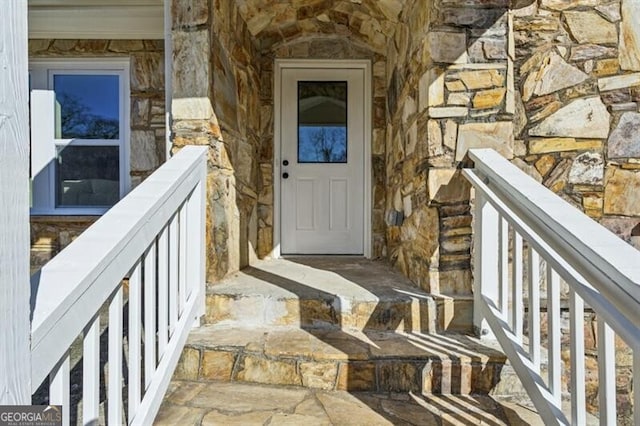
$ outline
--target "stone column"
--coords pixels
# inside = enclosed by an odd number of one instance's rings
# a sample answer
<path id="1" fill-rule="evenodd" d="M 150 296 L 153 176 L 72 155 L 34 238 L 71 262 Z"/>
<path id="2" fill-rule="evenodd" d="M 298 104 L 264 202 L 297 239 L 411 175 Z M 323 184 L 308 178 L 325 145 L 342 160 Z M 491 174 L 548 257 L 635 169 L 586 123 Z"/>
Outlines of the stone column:
<path id="1" fill-rule="evenodd" d="M 207 258 L 207 281 L 212 282 L 239 268 L 239 217 L 236 205 L 235 179 L 212 102 L 212 55 L 214 54 L 211 44 L 211 13 L 208 0 L 196 0 L 188 2 L 171 0 L 173 50 L 172 91 L 172 114 L 173 152 L 186 145 L 206 145 L 210 147 L 207 182 L 207 217 L 206 236 Z"/>

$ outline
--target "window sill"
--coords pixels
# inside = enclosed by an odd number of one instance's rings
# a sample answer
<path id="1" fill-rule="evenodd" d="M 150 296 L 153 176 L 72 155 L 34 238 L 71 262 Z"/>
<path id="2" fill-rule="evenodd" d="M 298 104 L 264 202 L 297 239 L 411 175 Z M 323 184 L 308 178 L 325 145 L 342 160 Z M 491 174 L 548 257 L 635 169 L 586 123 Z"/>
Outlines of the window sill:
<path id="1" fill-rule="evenodd" d="M 57 223 L 55 224 L 64 223 L 92 223 L 99 219 L 100 215 L 58 215 L 54 214 L 48 215 L 39 214 L 37 215 L 30 215 L 30 223 Z"/>

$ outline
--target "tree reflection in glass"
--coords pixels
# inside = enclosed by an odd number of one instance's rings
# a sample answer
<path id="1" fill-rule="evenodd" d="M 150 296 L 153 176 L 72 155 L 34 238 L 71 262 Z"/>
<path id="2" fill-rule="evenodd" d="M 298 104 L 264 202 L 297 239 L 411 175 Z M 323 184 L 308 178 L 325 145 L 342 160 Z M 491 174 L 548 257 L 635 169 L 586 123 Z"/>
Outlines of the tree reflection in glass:
<path id="1" fill-rule="evenodd" d="M 347 82 L 322 82 L 300 81 L 298 85 L 298 163 L 347 163 Z"/>
<path id="2" fill-rule="evenodd" d="M 58 141 L 55 175 L 56 190 L 55 203 L 56 207 L 66 207 L 111 206 L 120 199 L 120 79 L 119 75 L 99 74 L 55 74 L 53 80 L 56 99 L 55 137 Z"/>
<path id="3" fill-rule="evenodd" d="M 59 74 L 54 76 L 54 83 L 58 112 L 56 116 L 56 139 L 94 139 L 113 140 L 119 138 L 119 77 L 115 75 L 93 75 Z"/>

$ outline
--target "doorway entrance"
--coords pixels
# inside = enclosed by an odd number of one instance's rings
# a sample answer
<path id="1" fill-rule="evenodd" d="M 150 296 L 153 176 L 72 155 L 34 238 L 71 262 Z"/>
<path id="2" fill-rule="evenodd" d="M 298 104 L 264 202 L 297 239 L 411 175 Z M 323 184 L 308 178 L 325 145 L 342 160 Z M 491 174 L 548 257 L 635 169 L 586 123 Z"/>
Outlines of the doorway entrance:
<path id="1" fill-rule="evenodd" d="M 366 180 L 369 152 L 370 128 L 367 66 L 350 66 L 345 61 L 333 62 L 323 61 L 321 65 L 312 61 L 301 67 L 289 62 L 277 68 L 277 91 L 279 112 L 276 123 L 276 144 L 279 148 L 276 167 L 280 213 L 280 254 L 340 254 L 367 255 L 369 223 L 370 186 Z"/>

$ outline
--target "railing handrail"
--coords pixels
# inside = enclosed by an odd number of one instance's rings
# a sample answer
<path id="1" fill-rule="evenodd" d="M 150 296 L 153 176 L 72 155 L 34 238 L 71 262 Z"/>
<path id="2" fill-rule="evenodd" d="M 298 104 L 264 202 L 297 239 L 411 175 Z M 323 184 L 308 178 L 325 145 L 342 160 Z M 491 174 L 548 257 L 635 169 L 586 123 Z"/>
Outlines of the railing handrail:
<path id="1" fill-rule="evenodd" d="M 184 148 L 129 194 L 32 277 L 32 387 L 34 391 L 62 358 L 76 338 L 118 287 L 122 277 L 127 275 L 134 261 L 146 250 L 175 212 L 201 181 L 206 162 L 207 147 L 188 146 Z M 131 259 L 132 263 L 123 263 L 118 259 Z"/>
<path id="2" fill-rule="evenodd" d="M 585 350 L 585 301 L 597 315 L 596 335 L 592 337 L 597 350 L 598 408 L 601 424 L 615 424 L 617 414 L 616 365 L 617 351 L 631 351 L 633 355 L 633 383 L 640 381 L 640 264 L 640 253 L 615 235 L 533 179 L 492 149 L 478 149 L 468 151 L 476 166 L 463 172 L 475 189 L 474 214 L 474 324 L 481 334 L 492 333 L 503 349 L 545 424 L 585 424 L 587 420 Z M 568 371 L 563 366 L 563 347 L 569 350 L 571 409 L 570 418 L 562 409 L 563 392 L 562 375 Z M 563 327 L 561 317 L 561 278 L 568 286 L 568 328 Z M 546 292 L 546 337 L 542 338 L 541 291 Z M 547 369 L 541 367 L 541 354 L 543 343 L 547 348 Z M 528 293 L 527 325 L 524 322 L 524 293 Z M 615 340 L 616 333 L 630 348 L 619 347 Z M 635 393 L 633 407 L 640 407 L 640 393 Z M 634 423 L 640 425 L 640 410 L 634 410 Z M 541 275 L 542 266 L 546 266 L 546 278 Z M 525 277 L 528 289 L 523 287 Z"/>
<path id="3" fill-rule="evenodd" d="M 503 200 L 508 199 L 511 207 L 523 221 L 531 226 L 550 246 L 564 248 L 562 255 L 567 262 L 616 308 L 620 310 L 629 321 L 640 329 L 640 252 L 623 241 L 601 225 L 591 219 L 523 172 L 492 149 L 474 149 L 469 151 L 469 156 L 474 162 L 475 170 L 489 187 Z"/>
<path id="4" fill-rule="evenodd" d="M 568 285 L 576 291 L 598 315 L 602 316 L 611 327 L 631 346 L 640 347 L 640 335 L 637 334 L 638 328 L 628 317 L 619 314 L 614 304 L 605 298 L 570 264 L 565 259 L 562 255 L 540 236 L 538 230 L 534 230 L 531 226 L 503 202 L 498 194 L 493 191 L 474 173 L 466 170 L 465 175 L 475 188 L 481 190 L 483 194 L 489 198 L 496 209 L 514 228 L 522 236 L 531 244 L 536 251 L 541 254 L 552 267 L 565 281 Z"/>

